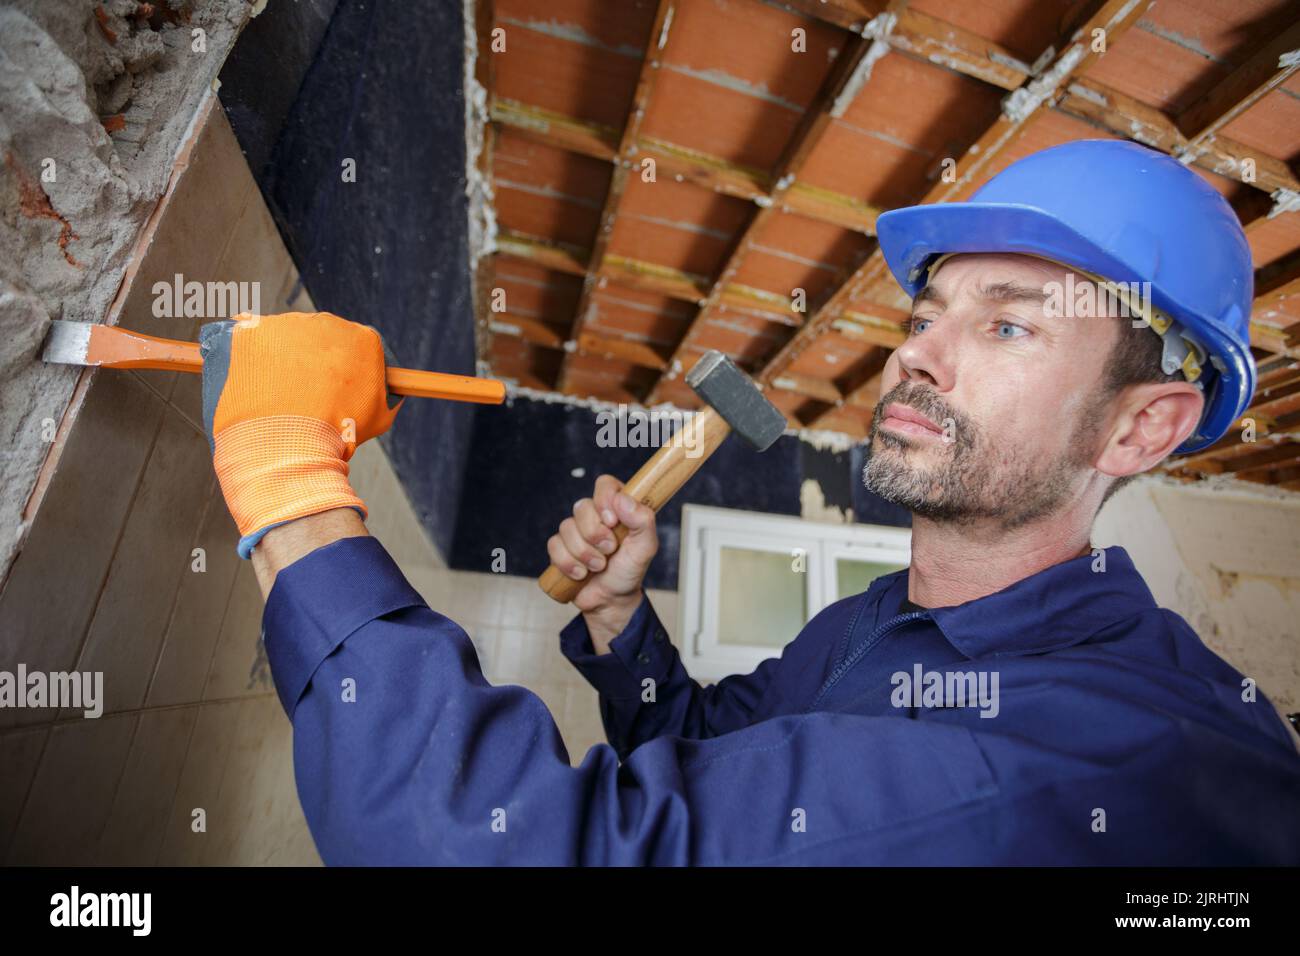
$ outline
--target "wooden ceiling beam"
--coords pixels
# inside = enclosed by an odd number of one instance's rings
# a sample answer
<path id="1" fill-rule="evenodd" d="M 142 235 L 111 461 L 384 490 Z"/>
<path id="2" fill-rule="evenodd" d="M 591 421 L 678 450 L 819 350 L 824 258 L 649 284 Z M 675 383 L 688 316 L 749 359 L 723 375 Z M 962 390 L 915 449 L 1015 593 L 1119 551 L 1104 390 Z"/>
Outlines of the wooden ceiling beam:
<path id="1" fill-rule="evenodd" d="M 1172 118 L 1159 110 L 1087 77 L 1079 77 L 1070 83 L 1053 108 L 1062 113 L 1172 155 L 1187 155 L 1188 141 Z M 1202 169 L 1252 186 L 1266 193 L 1272 193 L 1280 189 L 1300 192 L 1300 182 L 1285 161 L 1264 155 L 1232 139 L 1216 135 L 1196 151 L 1192 162 Z"/>
<path id="2" fill-rule="evenodd" d="M 1191 152 L 1198 149 L 1221 129 L 1246 111 L 1268 93 L 1284 84 L 1300 67 L 1300 58 L 1296 52 L 1300 47 L 1300 21 L 1268 39 L 1226 78 L 1176 117 L 1177 126 L 1187 141 L 1185 149 Z"/>
<path id="3" fill-rule="evenodd" d="M 904 7 L 892 12 L 886 2 L 845 0 L 770 0 L 769 4 L 807 17 L 825 22 L 861 35 L 883 14 L 895 13 L 895 20 L 884 40 L 894 49 L 939 66 L 1007 90 L 1018 89 L 1031 74 L 1034 65 L 1025 63 L 997 43 L 923 12 Z"/>
<path id="4" fill-rule="evenodd" d="M 611 127 L 578 119 L 518 101 L 494 95 L 490 101 L 489 114 L 492 124 L 505 127 L 523 137 L 553 148 L 608 161 L 616 159 L 620 138 L 619 131 Z"/>
<path id="5" fill-rule="evenodd" d="M 607 253 L 602 269 L 601 275 L 613 282 L 642 291 L 660 294 L 676 299 L 698 304 L 708 292 L 708 281 L 705 277 L 664 266 L 614 254 Z"/>
<path id="6" fill-rule="evenodd" d="M 539 237 L 530 236 L 502 229 L 496 238 L 496 253 L 534 263 L 548 269 L 581 276 L 586 274 L 589 251 L 573 245 Z"/>
<path id="7" fill-rule="evenodd" d="M 856 37 L 852 40 L 836 59 L 774 167 L 772 188 L 735 241 L 707 296 L 679 342 L 668 368 L 650 391 L 647 401 L 652 404 L 660 398 L 661 386 L 683 372 L 682 357 L 686 352 L 697 349 L 700 337 L 708 329 L 705 320 L 721 302 L 724 291 L 744 264 L 751 249 L 774 212 L 780 208 L 807 161 L 836 117 L 841 116 L 869 78 L 873 63 L 889 49 L 879 38 Z M 900 8 L 906 0 L 893 0 L 891 8 Z"/>
<path id="8" fill-rule="evenodd" d="M 811 426 L 817 428 L 830 428 L 828 423 L 840 412 L 843 406 L 854 406 L 872 409 L 879 394 L 879 380 L 892 348 L 881 347 L 875 349 L 846 376 L 842 383 L 842 399 L 832 407 L 811 422 Z"/>
<path id="9" fill-rule="evenodd" d="M 535 318 L 508 313 L 496 313 L 491 320 L 491 330 L 494 335 L 506 335 L 520 338 L 534 345 L 547 348 L 562 349 L 567 339 L 566 331 L 563 326 L 545 322 Z"/>
<path id="10" fill-rule="evenodd" d="M 1244 446 L 1255 444 L 1244 440 L 1244 430 L 1235 423 L 1233 427 L 1221 438 L 1210 447 L 1186 456 L 1171 459 L 1168 466 L 1172 470 L 1190 469 L 1194 471 L 1205 462 L 1219 458 L 1226 452 L 1235 452 Z M 1267 431 L 1263 434 L 1256 433 L 1256 439 L 1260 447 L 1266 447 L 1260 438 L 1274 438 L 1274 436 L 1290 436 L 1300 434 L 1300 412 L 1294 412 L 1279 417 L 1269 425 Z"/>
<path id="11" fill-rule="evenodd" d="M 1300 458 L 1300 442 L 1286 441 L 1254 452 L 1223 460 L 1223 473 L 1233 473 L 1264 468 Z"/>
<path id="12" fill-rule="evenodd" d="M 625 337 L 614 331 L 589 326 L 577 336 L 575 347 L 561 326 L 528 317 L 504 312 L 492 320 L 492 332 L 496 335 L 516 337 L 540 348 L 624 361 L 639 367 L 660 371 L 667 365 L 667 349 Z"/>
<path id="13" fill-rule="evenodd" d="M 1098 55 L 1091 46 L 1094 29 L 1104 31 L 1108 48 L 1139 20 L 1152 0 L 1108 0 L 1093 3 L 1087 20 L 1058 45 L 1062 50 L 1045 70 L 1006 97 L 1000 115 L 957 162 L 953 182 L 936 182 L 917 203 L 945 202 L 958 196 L 1009 147 L 1018 141 L 1029 124 L 1042 114 L 1040 107 L 1094 63 Z M 765 381 L 783 372 L 844 311 L 849 303 L 888 272 L 884 257 L 878 249 L 826 300 L 798 333 L 773 358 L 759 376 Z"/>
<path id="14" fill-rule="evenodd" d="M 839 404 L 844 397 L 832 381 L 825 379 L 787 372 L 768 383 L 772 388 L 791 392 L 829 404 Z"/>
<path id="15" fill-rule="evenodd" d="M 1255 297 L 1253 313 L 1278 308 L 1285 299 L 1300 295 L 1300 248 L 1258 269 L 1255 274 Z"/>
<path id="16" fill-rule="evenodd" d="M 618 336 L 603 329 L 596 329 L 589 326 L 578 335 L 576 353 L 584 355 L 624 361 L 637 366 L 660 372 L 668 365 L 668 350 L 664 347 L 657 347 L 648 343 Z"/>
<path id="17" fill-rule="evenodd" d="M 588 259 L 587 269 L 571 329 L 571 337 L 580 343 L 583 330 L 595 312 L 594 291 L 603 282 L 602 271 L 629 176 L 640 161 L 636 158 L 638 137 L 658 74 L 663 50 L 666 46 L 677 0 L 659 0 L 654 20 L 647 38 L 637 84 L 614 161 L 614 167 L 600 219 L 595 240 Z M 557 387 L 563 391 L 568 384 L 572 353 L 566 353 L 559 372 Z"/>
<path id="18" fill-rule="evenodd" d="M 1251 417 L 1271 422 L 1288 413 L 1300 410 L 1300 385 L 1294 384 L 1270 390 L 1268 395 L 1256 395 L 1255 399 L 1244 414 L 1244 417 Z"/>
<path id="19" fill-rule="evenodd" d="M 1274 466 L 1253 471 L 1236 473 L 1234 477 L 1244 481 L 1272 486 L 1277 485 L 1288 485 L 1294 482 L 1300 481 L 1300 468 L 1292 464 Z"/>
<path id="20" fill-rule="evenodd" d="M 655 138 L 643 136 L 636 140 L 637 155 L 655 159 L 657 173 L 722 194 L 754 202 L 764 202 L 773 190 L 773 178 L 765 171 L 731 162 Z M 494 124 L 508 128 L 520 136 L 550 147 L 606 161 L 618 163 L 619 135 L 613 128 L 572 118 L 504 98 L 493 98 L 490 114 Z M 796 183 L 783 195 L 782 208 L 809 218 L 873 236 L 875 220 L 882 210 L 853 197 L 801 183 Z"/>
<path id="21" fill-rule="evenodd" d="M 902 344 L 906 339 L 905 323 L 909 318 L 908 313 L 882 307 L 876 307 L 876 314 L 867 313 L 858 309 L 845 309 L 842 314 L 831 323 L 831 329 L 856 340 L 892 349 Z"/>
<path id="22" fill-rule="evenodd" d="M 607 253 L 600 274 L 602 278 L 615 285 L 657 294 L 699 305 L 709 292 L 709 281 L 704 277 L 652 263 Z M 585 277 L 590 256 L 589 250 L 565 243 L 502 229 L 497 238 L 497 254 L 535 263 L 546 268 Z M 738 283 L 730 283 L 722 290 L 722 301 L 730 308 L 778 324 L 798 328 L 804 317 L 793 306 L 789 298 Z"/>

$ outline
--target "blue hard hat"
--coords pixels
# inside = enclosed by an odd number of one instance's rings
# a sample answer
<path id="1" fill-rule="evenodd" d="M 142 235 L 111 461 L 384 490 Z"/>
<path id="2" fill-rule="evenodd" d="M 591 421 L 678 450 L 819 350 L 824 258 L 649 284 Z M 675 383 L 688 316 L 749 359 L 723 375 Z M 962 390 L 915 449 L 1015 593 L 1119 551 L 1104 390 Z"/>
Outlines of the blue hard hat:
<path id="1" fill-rule="evenodd" d="M 1080 140 L 1052 147 L 1019 160 L 988 181 L 965 202 L 920 205 L 886 212 L 877 219 L 880 248 L 894 276 L 911 297 L 925 285 L 930 264 L 937 255 L 957 253 L 1021 253 L 1047 258 L 1117 283 L 1149 282 L 1151 305 L 1174 321 L 1210 358 L 1197 381 L 1206 399 L 1198 427 L 1175 453 L 1198 451 L 1219 439 L 1247 407 L 1255 389 L 1256 371 L 1249 345 L 1249 324 L 1253 295 L 1253 261 L 1242 227 L 1231 206 L 1201 177 L 1165 154 L 1134 143 L 1108 140 Z"/>

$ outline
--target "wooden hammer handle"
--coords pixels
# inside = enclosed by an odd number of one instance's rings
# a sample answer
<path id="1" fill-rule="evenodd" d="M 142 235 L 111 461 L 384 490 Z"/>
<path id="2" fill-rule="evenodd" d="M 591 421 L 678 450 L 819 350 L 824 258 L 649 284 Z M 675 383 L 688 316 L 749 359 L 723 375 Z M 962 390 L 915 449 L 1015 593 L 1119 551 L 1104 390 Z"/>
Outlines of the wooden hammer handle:
<path id="1" fill-rule="evenodd" d="M 85 364 L 107 367 L 166 370 L 201 373 L 203 364 L 198 343 L 161 338 L 111 326 L 96 325 L 91 327 Z M 491 379 L 403 368 L 389 367 L 386 371 L 386 384 L 391 394 L 488 404 L 501 404 L 506 396 L 503 382 Z"/>
<path id="2" fill-rule="evenodd" d="M 662 445 L 624 486 L 623 493 L 656 512 L 684 485 L 730 433 L 730 427 L 724 418 L 711 407 L 707 407 L 687 421 L 682 431 L 669 442 Z M 570 603 L 590 579 L 573 580 L 552 564 L 539 578 L 539 586 L 558 603 Z M 613 529 L 618 543 L 626 537 L 628 529 L 620 524 Z"/>

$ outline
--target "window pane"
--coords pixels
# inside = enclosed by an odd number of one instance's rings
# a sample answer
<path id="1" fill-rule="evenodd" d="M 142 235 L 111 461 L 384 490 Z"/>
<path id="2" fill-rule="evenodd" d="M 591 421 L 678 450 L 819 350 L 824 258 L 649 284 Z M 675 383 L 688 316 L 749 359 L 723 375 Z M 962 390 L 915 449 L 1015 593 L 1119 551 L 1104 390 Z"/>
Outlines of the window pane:
<path id="1" fill-rule="evenodd" d="M 844 558 L 836 559 L 837 597 L 841 599 L 866 591 L 873 579 L 900 570 L 907 565 L 871 562 Z"/>
<path id="2" fill-rule="evenodd" d="M 793 557 L 786 553 L 722 547 L 720 551 L 719 643 L 781 648 L 794 639 L 807 620 L 806 574 L 793 569 Z"/>

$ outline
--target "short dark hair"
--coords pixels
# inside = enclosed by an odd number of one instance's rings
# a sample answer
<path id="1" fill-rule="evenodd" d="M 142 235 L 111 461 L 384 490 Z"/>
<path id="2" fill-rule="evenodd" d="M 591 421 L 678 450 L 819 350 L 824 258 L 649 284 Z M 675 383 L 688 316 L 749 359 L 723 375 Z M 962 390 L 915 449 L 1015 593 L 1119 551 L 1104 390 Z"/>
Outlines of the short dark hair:
<path id="1" fill-rule="evenodd" d="M 1184 378 L 1181 372 L 1165 373 L 1162 366 L 1163 342 L 1161 336 L 1148 326 L 1138 323 L 1128 316 L 1117 318 L 1119 325 L 1119 332 L 1115 339 L 1103 373 L 1102 394 L 1105 401 L 1113 399 L 1126 387 L 1132 385 L 1178 381 Z M 1101 504 L 1103 507 L 1110 496 L 1139 476 L 1129 475 L 1115 479 L 1104 494 Z"/>

